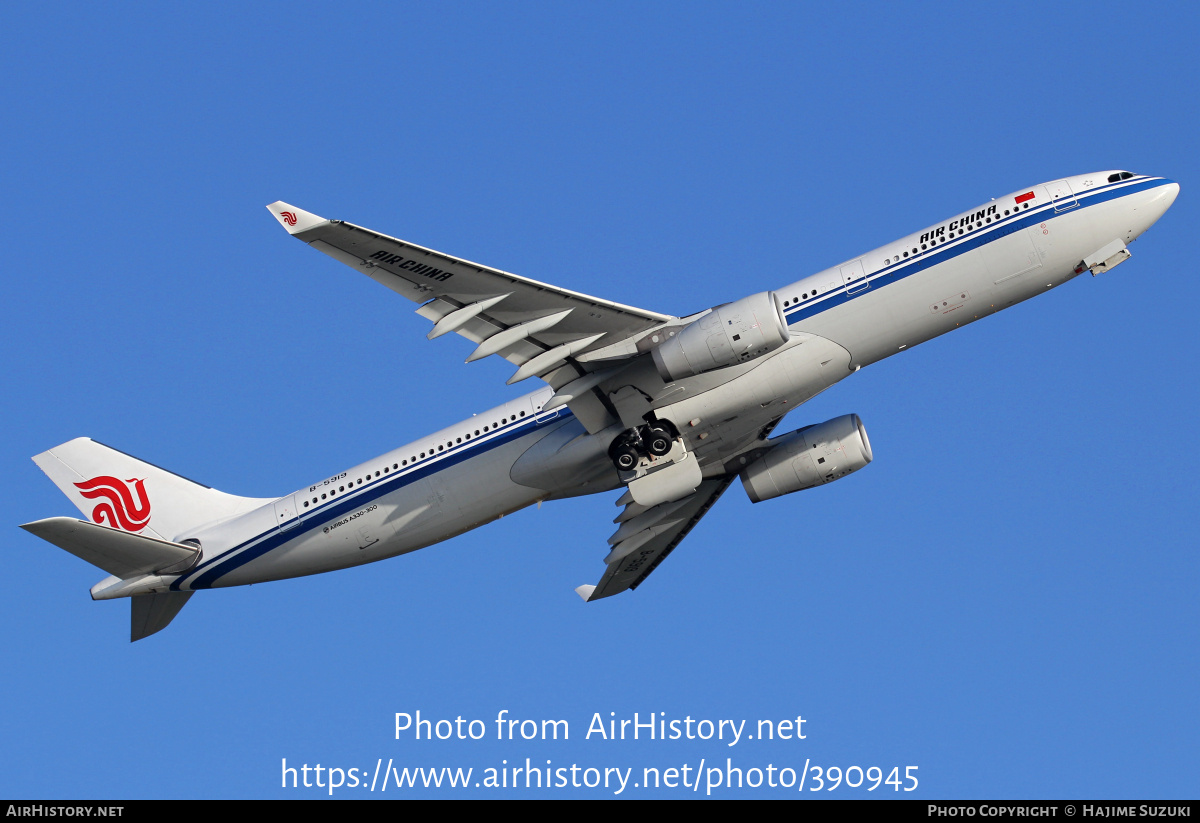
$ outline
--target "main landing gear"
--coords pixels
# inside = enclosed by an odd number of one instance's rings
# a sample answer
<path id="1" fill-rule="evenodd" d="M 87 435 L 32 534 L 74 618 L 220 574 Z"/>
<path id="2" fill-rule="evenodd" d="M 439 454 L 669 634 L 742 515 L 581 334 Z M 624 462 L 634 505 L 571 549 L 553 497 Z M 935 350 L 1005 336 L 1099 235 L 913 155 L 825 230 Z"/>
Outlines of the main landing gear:
<path id="1" fill-rule="evenodd" d="M 669 421 L 657 420 L 641 426 L 627 430 L 615 438 L 609 448 L 609 455 L 617 469 L 621 471 L 633 471 L 644 455 L 659 457 L 667 455 L 672 449 L 678 433 Z"/>

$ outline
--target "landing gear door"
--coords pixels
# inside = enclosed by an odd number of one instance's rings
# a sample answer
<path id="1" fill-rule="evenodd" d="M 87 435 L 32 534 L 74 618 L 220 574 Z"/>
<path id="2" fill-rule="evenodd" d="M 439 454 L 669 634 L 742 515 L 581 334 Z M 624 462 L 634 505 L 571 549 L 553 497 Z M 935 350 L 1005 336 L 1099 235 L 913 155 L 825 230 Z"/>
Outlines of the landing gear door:
<path id="1" fill-rule="evenodd" d="M 866 278 L 861 258 L 840 267 L 840 271 L 847 295 L 857 294 L 869 288 L 869 282 Z"/>
<path id="2" fill-rule="evenodd" d="M 280 531 L 285 531 L 295 526 L 298 522 L 298 512 L 297 508 L 296 495 L 292 495 L 275 501 L 274 506 L 277 524 Z"/>
<path id="3" fill-rule="evenodd" d="M 1066 179 L 1047 184 L 1045 188 L 1050 199 L 1054 206 L 1054 212 L 1059 213 L 1077 207 L 1078 202 L 1067 180 Z"/>

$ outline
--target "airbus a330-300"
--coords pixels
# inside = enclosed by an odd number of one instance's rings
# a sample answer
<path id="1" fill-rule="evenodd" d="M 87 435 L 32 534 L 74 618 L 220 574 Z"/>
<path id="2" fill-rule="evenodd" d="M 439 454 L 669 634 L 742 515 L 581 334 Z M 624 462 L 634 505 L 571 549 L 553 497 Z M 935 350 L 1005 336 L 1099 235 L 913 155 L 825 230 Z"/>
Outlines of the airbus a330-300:
<path id="1" fill-rule="evenodd" d="M 89 519 L 54 517 L 22 526 L 111 574 L 91 589 L 93 599 L 131 598 L 133 641 L 163 629 L 197 590 L 243 585 L 332 571 L 418 550 L 542 501 L 623 489 L 600 581 L 575 589 L 588 602 L 635 588 L 651 574 L 737 478 L 755 503 L 837 480 L 869 464 L 873 455 L 862 421 L 854 413 L 771 437 L 783 416 L 858 369 L 1090 272 L 1102 273 L 1129 259 L 1128 245 L 1167 212 L 1180 188 L 1170 179 L 1108 170 L 1026 187 L 822 272 L 684 318 L 644 310 L 533 281 L 277 202 L 267 207 L 289 234 L 413 302 L 431 326 L 429 339 L 454 332 L 476 345 L 467 362 L 496 354 L 516 366 L 509 384 L 537 377 L 548 386 L 279 498 L 245 498 L 222 493 L 87 438 L 74 439 L 32 459 Z"/>

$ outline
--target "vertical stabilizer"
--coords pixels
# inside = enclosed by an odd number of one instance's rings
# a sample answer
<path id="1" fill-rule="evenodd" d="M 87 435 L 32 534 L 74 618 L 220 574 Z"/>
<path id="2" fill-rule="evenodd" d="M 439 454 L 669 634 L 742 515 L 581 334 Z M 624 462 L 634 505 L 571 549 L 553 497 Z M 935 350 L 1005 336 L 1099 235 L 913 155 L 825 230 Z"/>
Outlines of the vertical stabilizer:
<path id="1" fill-rule="evenodd" d="M 186 540 L 193 530 L 258 508 L 271 500 L 239 497 L 221 492 L 87 438 L 78 438 L 37 455 L 32 459 L 91 521 L 120 530 L 168 541 Z"/>

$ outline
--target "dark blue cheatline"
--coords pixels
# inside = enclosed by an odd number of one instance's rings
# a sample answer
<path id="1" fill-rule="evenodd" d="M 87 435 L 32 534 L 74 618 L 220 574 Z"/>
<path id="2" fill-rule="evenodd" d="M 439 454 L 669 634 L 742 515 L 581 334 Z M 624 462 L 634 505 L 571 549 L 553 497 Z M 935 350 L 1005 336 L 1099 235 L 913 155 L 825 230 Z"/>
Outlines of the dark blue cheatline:
<path id="1" fill-rule="evenodd" d="M 308 511 L 301 519 L 299 527 L 281 533 L 276 527 L 247 540 L 206 561 L 171 584 L 171 590 L 179 591 L 182 584 L 190 578 L 188 589 L 208 589 L 222 576 L 309 532 L 319 528 L 393 491 L 524 436 L 539 426 L 538 413 L 528 418 L 501 428 L 498 435 L 489 439 L 461 444 L 444 453 L 430 457 L 408 469 L 383 477 L 317 509 Z M 568 409 L 557 409 L 558 415 L 547 415 L 550 420 L 565 419 L 571 416 Z"/>
<path id="2" fill-rule="evenodd" d="M 865 277 L 872 287 L 848 296 L 844 288 L 815 298 L 785 313 L 789 326 L 849 301 L 975 249 L 1009 234 L 1059 216 L 1121 197 L 1173 183 L 1165 178 L 1149 178 L 1131 184 L 1126 181 L 1093 189 L 1086 194 L 1074 195 L 1080 205 L 1060 212 L 1053 212 L 1054 202 L 1046 203 L 1031 211 L 1000 218 L 986 227 L 971 231 L 940 249 L 921 252 L 913 258 L 887 266 Z"/>

